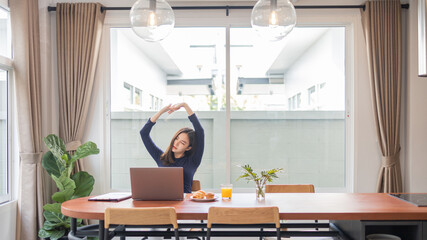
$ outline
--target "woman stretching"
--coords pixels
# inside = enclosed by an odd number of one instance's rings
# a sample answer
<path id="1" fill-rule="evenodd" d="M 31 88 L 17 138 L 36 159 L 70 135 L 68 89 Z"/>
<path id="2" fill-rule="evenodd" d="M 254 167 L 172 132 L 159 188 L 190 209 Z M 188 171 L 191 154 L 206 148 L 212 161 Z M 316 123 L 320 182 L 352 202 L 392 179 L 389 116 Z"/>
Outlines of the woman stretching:
<path id="1" fill-rule="evenodd" d="M 194 175 L 199 165 L 200 165 L 204 149 L 204 131 L 196 115 L 186 103 L 181 103 L 172 106 L 170 105 L 166 106 L 149 119 L 140 132 L 142 140 L 146 148 L 159 167 L 182 167 L 184 174 L 184 193 L 191 193 L 192 183 Z M 156 146 L 150 137 L 150 132 L 157 120 L 162 114 L 167 112 L 170 114 L 180 109 L 183 106 L 188 114 L 188 119 L 192 122 L 194 129 L 188 128 L 182 128 L 175 133 L 168 147 L 165 152 Z"/>

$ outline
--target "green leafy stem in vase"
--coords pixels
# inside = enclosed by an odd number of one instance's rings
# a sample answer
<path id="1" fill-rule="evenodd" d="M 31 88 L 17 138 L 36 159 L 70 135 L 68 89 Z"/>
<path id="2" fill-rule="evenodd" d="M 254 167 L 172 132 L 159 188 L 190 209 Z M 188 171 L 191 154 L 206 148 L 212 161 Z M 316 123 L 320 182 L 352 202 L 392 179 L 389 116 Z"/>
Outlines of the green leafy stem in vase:
<path id="1" fill-rule="evenodd" d="M 264 170 L 260 172 L 260 174 L 256 173 L 249 164 L 245 164 L 247 165 L 238 165 L 238 167 L 242 168 L 242 175 L 237 178 L 236 181 L 242 178 L 246 180 L 248 182 L 252 181 L 256 183 L 256 188 L 257 198 L 264 198 L 265 194 L 264 189 L 267 182 L 269 183 L 273 181 L 273 179 L 278 178 L 277 173 L 282 172 L 284 168 L 275 168 L 268 170 Z"/>

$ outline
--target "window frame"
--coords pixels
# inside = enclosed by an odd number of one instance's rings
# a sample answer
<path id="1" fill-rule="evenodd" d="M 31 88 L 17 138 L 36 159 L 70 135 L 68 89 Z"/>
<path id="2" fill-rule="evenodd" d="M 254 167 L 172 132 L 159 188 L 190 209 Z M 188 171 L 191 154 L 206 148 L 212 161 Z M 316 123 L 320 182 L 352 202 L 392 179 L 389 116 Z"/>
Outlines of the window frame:
<path id="1" fill-rule="evenodd" d="M 13 172 L 12 163 L 13 158 L 12 153 L 13 148 L 12 147 L 13 144 L 12 131 L 13 130 L 12 125 L 13 121 L 12 114 L 13 99 L 11 94 L 13 90 L 13 67 L 11 59 L 0 55 L 0 69 L 8 72 L 7 83 L 7 124 L 7 183 L 7 193 L 4 195 L 0 195 L 0 204 L 8 202 L 12 200 L 12 170 Z"/>
<path id="2" fill-rule="evenodd" d="M 8 47 L 9 54 L 11 55 L 10 58 L 7 56 L 0 55 L 2 57 L 5 59 L 7 59 L 11 60 L 11 59 L 13 55 L 12 42 L 11 31 L 12 33 L 11 24 L 11 19 L 9 18 L 9 25 L 8 34 L 10 34 L 8 41 L 10 42 L 8 42 L 10 45 Z M 0 9 L 1 9 L 5 11 L 9 12 L 9 16 L 10 18 L 10 9 L 7 4 L 7 0 L 6 3 L 1 2 L 1 0 L 0 1 Z M 6 66 L 11 67 L 11 65 L 5 64 Z M 5 4 L 7 5 L 4 5 Z"/>
<path id="3" fill-rule="evenodd" d="M 7 162 L 7 193 L 4 195 L 0 195 L 0 205 L 8 202 L 12 200 L 12 196 L 13 192 L 12 187 L 12 181 L 13 161 L 12 163 L 13 156 L 12 152 L 13 148 L 13 137 L 12 139 L 13 131 L 12 125 L 13 121 L 13 114 L 12 110 L 13 104 L 13 81 L 14 77 L 13 68 L 13 62 L 11 58 L 1 55 L 0 56 L 0 69 L 6 71 L 7 71 L 7 81 L 6 85 L 7 93 L 7 108 L 6 112 L 7 116 L 6 115 L 7 129 L 7 158 L 6 156 Z M 8 1 L 0 1 L 0 8 L 4 10 L 9 12 L 9 18 L 10 16 L 10 9 L 8 5 Z M 8 46 L 11 48 L 12 50 L 12 46 Z M 10 52 L 13 54 L 13 51 Z"/>
<path id="4" fill-rule="evenodd" d="M 345 188 L 319 188 L 315 190 L 318 192 L 353 192 L 355 179 L 354 150 L 354 121 L 353 117 L 354 101 L 354 91 L 355 65 L 355 52 L 356 38 L 354 32 L 355 25 L 360 21 L 360 12 L 351 10 L 347 13 L 337 12 L 335 9 L 318 11 L 314 10 L 297 10 L 298 22 L 297 27 L 345 27 L 345 117 L 345 137 L 346 141 L 345 146 Z M 233 10 L 227 18 L 223 10 L 205 10 L 199 11 L 181 10 L 175 11 L 176 27 L 225 27 L 227 32 L 227 37 L 226 44 L 229 45 L 229 36 L 230 28 L 237 27 L 250 27 L 250 10 Z M 108 73 L 104 89 L 105 97 L 105 138 L 105 160 L 101 164 L 101 168 L 105 170 L 101 174 L 101 178 L 105 184 L 101 186 L 101 190 L 106 191 L 113 191 L 118 189 L 111 189 L 111 144 L 110 140 L 111 136 L 110 108 L 111 101 L 110 96 L 111 80 L 110 73 Z M 103 35 L 103 40 L 105 55 L 105 66 L 110 66 L 110 28 L 125 27 L 130 27 L 128 12 L 119 13 L 115 12 L 106 17 Z M 227 101 L 226 108 L 227 134 L 226 138 L 227 148 L 226 170 L 227 174 L 226 180 L 230 182 L 231 171 L 230 147 L 230 119 L 230 68 L 229 64 L 230 58 L 230 53 L 227 49 L 226 58 L 227 58 L 226 71 L 226 96 Z"/>
<path id="5" fill-rule="evenodd" d="M 132 85 L 127 83 L 128 82 L 124 82 L 124 88 L 129 91 L 129 95 L 130 93 L 127 104 L 130 105 L 132 105 L 134 100 L 133 98 L 133 94 L 134 88 Z"/>

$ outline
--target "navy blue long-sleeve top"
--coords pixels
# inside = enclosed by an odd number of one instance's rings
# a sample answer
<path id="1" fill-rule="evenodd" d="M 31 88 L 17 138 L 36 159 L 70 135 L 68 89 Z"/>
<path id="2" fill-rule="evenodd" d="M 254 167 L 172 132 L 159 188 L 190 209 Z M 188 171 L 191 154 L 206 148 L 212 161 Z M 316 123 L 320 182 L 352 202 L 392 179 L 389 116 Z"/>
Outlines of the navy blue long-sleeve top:
<path id="1" fill-rule="evenodd" d="M 196 149 L 192 156 L 184 156 L 180 158 L 174 158 L 175 162 L 169 165 L 165 166 L 160 159 L 160 156 L 165 152 L 158 148 L 152 140 L 149 134 L 150 134 L 152 128 L 155 124 L 149 119 L 143 127 L 140 132 L 141 138 L 147 150 L 152 157 L 156 162 L 159 167 L 182 167 L 184 175 L 184 193 L 191 193 L 192 182 L 195 173 L 201 162 L 202 157 L 204 149 L 204 130 L 195 114 L 193 114 L 187 118 L 192 122 L 195 131 L 196 139 Z"/>

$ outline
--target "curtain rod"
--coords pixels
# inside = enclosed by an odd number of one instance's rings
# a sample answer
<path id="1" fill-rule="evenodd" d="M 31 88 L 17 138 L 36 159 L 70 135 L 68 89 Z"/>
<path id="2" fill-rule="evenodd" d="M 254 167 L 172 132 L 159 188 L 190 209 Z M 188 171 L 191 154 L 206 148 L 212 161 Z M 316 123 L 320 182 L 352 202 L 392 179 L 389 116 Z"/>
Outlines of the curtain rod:
<path id="1" fill-rule="evenodd" d="M 175 10 L 208 10 L 223 9 L 227 11 L 227 17 L 228 15 L 228 11 L 234 9 L 251 9 L 254 7 L 252 6 L 230 6 L 226 5 L 228 6 L 173 6 L 172 9 Z M 358 9 L 356 8 L 365 10 L 365 5 L 302 5 L 300 6 L 293 6 L 297 9 Z M 132 8 L 130 7 L 101 7 L 101 11 L 108 10 L 129 10 Z M 54 11 L 56 11 L 56 7 L 48 6 L 48 10 L 49 12 Z M 401 4 L 402 9 L 409 9 L 409 4 Z"/>

